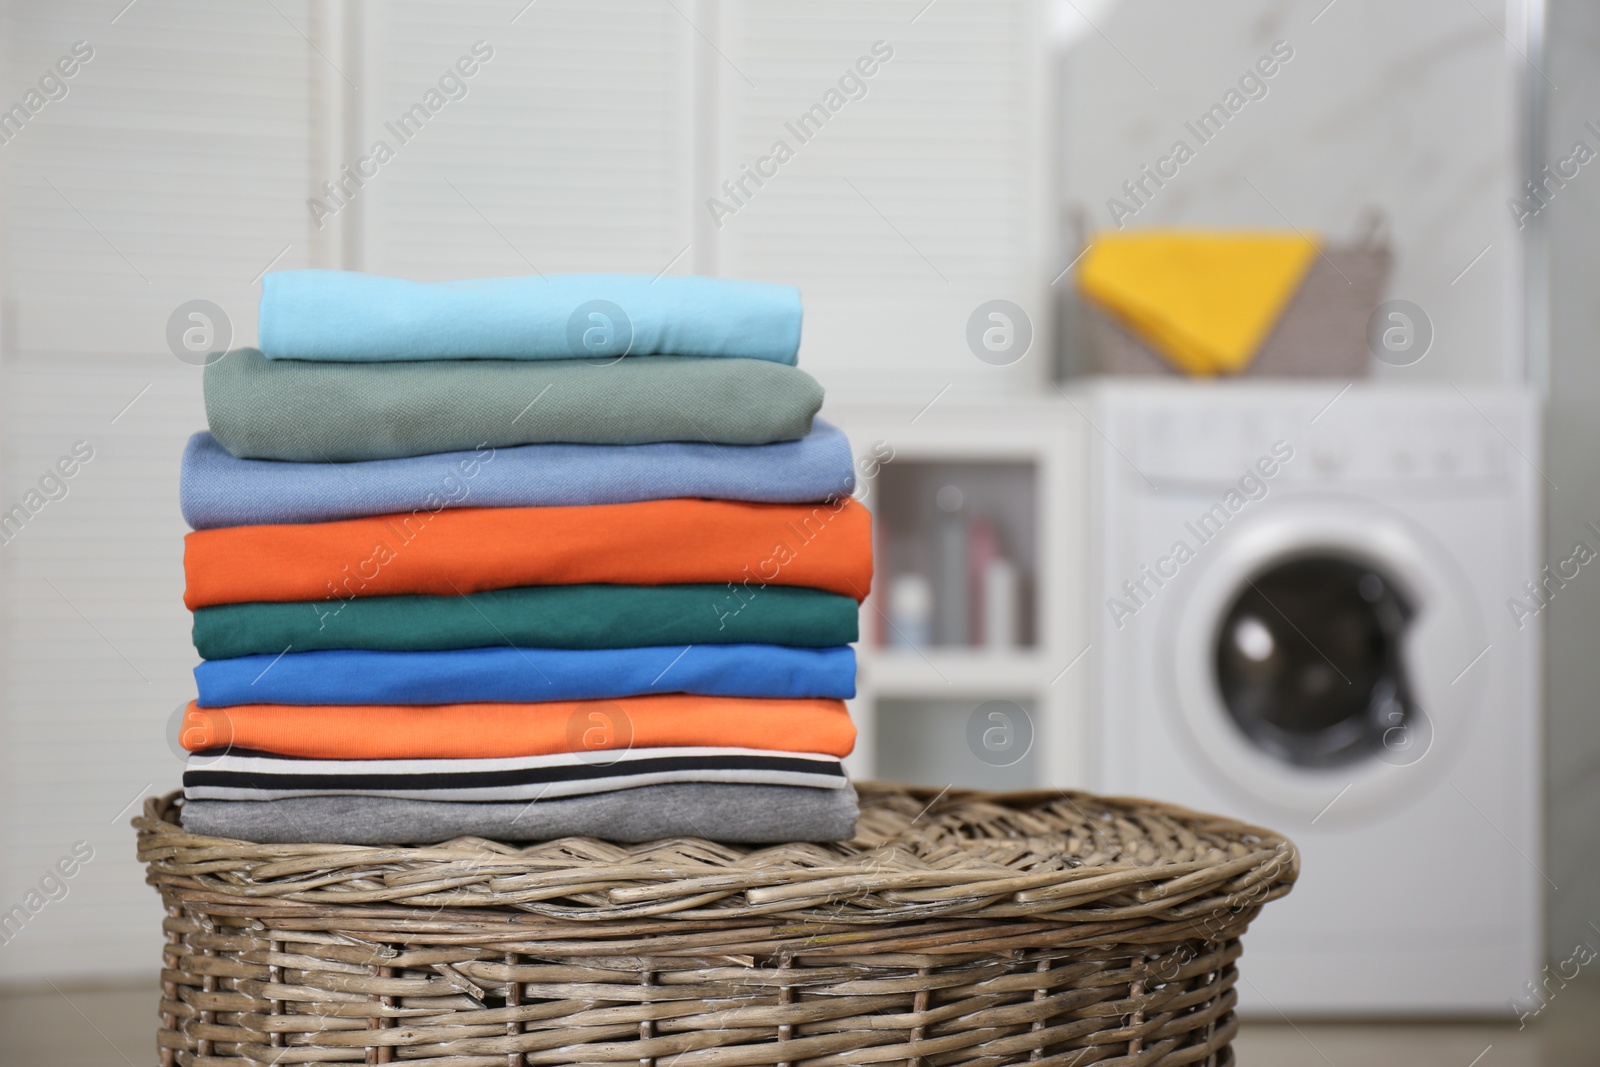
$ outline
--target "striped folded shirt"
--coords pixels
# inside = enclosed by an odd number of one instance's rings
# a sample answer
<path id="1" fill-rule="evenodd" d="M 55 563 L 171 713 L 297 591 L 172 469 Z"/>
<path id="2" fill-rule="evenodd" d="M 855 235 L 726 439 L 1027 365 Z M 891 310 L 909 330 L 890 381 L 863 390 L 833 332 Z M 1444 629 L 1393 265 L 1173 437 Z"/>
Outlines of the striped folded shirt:
<path id="1" fill-rule="evenodd" d="M 297 759 L 250 751 L 209 751 L 191 754 L 183 778 L 185 798 L 199 800 L 261 800 L 313 796 L 361 796 L 458 801 L 523 801 L 590 794 L 649 785 L 690 782 L 760 784 L 839 789 L 849 784 L 841 762 L 833 755 L 725 747 L 682 747 L 570 752 L 531 757 L 462 759 L 328 760 Z"/>

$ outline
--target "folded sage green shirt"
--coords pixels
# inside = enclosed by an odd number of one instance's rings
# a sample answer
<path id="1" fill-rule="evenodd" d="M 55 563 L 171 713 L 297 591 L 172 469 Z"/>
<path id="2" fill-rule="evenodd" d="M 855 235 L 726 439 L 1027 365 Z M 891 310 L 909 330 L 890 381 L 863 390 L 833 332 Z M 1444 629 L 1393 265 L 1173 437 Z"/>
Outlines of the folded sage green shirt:
<path id="1" fill-rule="evenodd" d="M 629 357 L 607 363 L 583 360 L 445 360 L 354 364 L 268 359 L 257 349 L 233 349 L 203 372 L 208 425 L 214 437 L 235 457 L 313 462 L 360 461 L 539 443 L 631 444 L 678 441 L 755 445 L 805 437 L 824 396 L 821 386 L 802 370 L 770 361 L 743 358 Z"/>
<path id="2" fill-rule="evenodd" d="M 203 607 L 194 612 L 193 639 L 202 659 L 333 649 L 425 651 L 505 646 L 588 649 L 740 643 L 827 647 L 852 643 L 858 639 L 858 606 L 852 598 L 805 587 L 689 585 L 658 586 L 586 585 L 519 587 L 459 596 L 404 595 L 304 602 L 251 602 Z"/>

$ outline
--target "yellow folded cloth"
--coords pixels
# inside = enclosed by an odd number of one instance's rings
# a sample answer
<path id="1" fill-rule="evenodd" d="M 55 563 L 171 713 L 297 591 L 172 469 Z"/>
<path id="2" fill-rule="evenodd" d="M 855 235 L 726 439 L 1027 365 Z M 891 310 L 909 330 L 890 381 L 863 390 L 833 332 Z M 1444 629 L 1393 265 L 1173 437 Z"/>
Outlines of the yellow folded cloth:
<path id="1" fill-rule="evenodd" d="M 1236 373 L 1247 366 L 1303 280 L 1319 248 L 1315 241 L 1295 234 L 1149 230 L 1132 233 L 1107 233 L 1096 236 L 1079 269 L 1078 284 L 1084 295 L 1115 317 L 1182 373 L 1199 376 Z"/>

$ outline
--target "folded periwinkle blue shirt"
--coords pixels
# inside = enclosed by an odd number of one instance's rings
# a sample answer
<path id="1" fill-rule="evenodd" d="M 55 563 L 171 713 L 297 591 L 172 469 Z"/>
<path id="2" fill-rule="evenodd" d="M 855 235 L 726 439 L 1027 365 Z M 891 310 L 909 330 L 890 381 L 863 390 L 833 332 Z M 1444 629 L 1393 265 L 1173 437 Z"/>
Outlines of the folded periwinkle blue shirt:
<path id="1" fill-rule="evenodd" d="M 761 445 L 724 445 L 674 442 L 627 445 L 541 444 L 348 463 L 304 463 L 234 458 L 206 431 L 191 437 L 183 458 L 179 492 L 184 516 L 194 530 L 242 525 L 315 522 L 455 507 L 510 507 L 608 504 L 660 499 L 694 498 L 776 503 L 805 503 L 849 495 L 855 486 L 852 452 L 843 432 L 817 419 L 810 434 L 797 440 Z"/>
<path id="2" fill-rule="evenodd" d="M 787 285 L 693 276 L 590 274 L 486 278 L 424 283 L 343 270 L 289 270 L 265 274 L 259 310 L 259 348 L 268 358 L 347 362 L 455 359 L 554 359 L 664 355 L 760 359 L 792 365 L 796 362 L 802 315 L 799 290 Z"/>
<path id="3" fill-rule="evenodd" d="M 434 704 L 489 702 L 533 702 L 615 698 L 656 693 L 765 698 L 853 698 L 857 663 L 851 647 L 807 648 L 752 644 L 731 644 L 592 650 L 504 647 L 428 652 L 338 650 L 251 656 L 207 661 L 195 668 L 199 704 L 204 708 L 263 703 L 299 705 Z"/>

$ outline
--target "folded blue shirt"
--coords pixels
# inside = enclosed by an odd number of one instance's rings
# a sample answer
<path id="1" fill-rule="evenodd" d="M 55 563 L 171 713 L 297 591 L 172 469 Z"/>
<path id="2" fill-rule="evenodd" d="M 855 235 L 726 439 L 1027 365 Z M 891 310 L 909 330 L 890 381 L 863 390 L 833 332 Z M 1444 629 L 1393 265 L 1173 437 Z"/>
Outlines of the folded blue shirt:
<path id="1" fill-rule="evenodd" d="M 491 278 L 425 283 L 354 272 L 326 270 L 289 270 L 265 274 L 259 310 L 259 347 L 268 358 L 347 362 L 453 359 L 457 358 L 552 359 L 649 355 L 718 356 L 759 359 L 792 365 L 796 362 L 802 315 L 799 291 L 790 286 L 706 277 L 590 274 Z"/>
<path id="2" fill-rule="evenodd" d="M 199 706 L 216 707 L 262 703 L 301 705 L 413 704 L 417 705 L 484 702 L 532 702 L 615 698 L 656 693 L 765 698 L 853 698 L 857 663 L 852 647 L 809 648 L 748 644 L 590 650 L 498 647 L 434 652 L 338 650 L 250 656 L 204 662 L 195 668 Z"/>
<path id="3" fill-rule="evenodd" d="M 654 499 L 695 498 L 802 504 L 850 494 L 855 487 L 851 449 L 843 432 L 818 420 L 805 438 L 765 445 L 717 445 L 706 443 L 657 443 L 634 445 L 540 444 L 381 460 L 324 464 L 234 458 L 206 431 L 192 436 L 183 457 L 180 492 L 183 515 L 194 530 L 241 525 L 315 522 L 455 507 L 514 507 L 628 503 Z"/>

